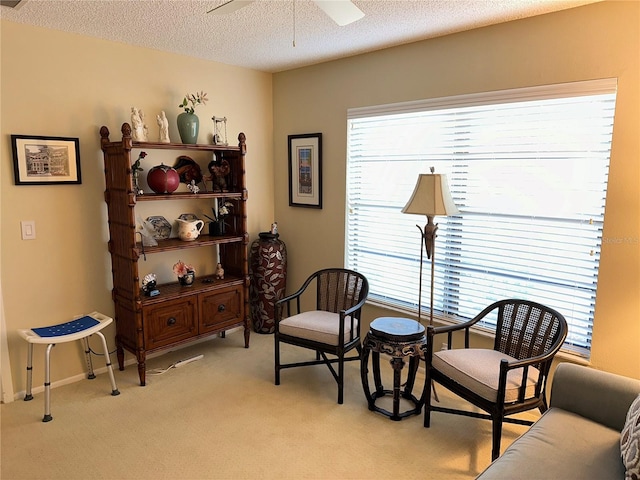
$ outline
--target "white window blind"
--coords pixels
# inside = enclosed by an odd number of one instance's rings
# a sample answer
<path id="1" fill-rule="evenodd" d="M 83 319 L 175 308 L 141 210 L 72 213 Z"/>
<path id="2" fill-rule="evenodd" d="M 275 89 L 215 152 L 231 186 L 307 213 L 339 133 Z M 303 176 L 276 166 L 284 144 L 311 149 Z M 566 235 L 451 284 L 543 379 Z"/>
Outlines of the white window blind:
<path id="1" fill-rule="evenodd" d="M 434 314 L 460 321 L 473 317 L 490 303 L 508 297 L 534 300 L 559 310 L 569 322 L 569 334 L 564 348 L 588 357 L 591 342 L 617 84 L 615 78 L 352 109 L 348 111 L 347 228 L 346 265 L 366 275 L 370 283 L 370 300 L 412 312 L 417 312 L 421 240 L 417 226 L 425 226 L 427 217 L 400 213 L 412 192 L 418 176 L 435 166 L 435 172 L 447 174 L 450 190 L 461 214 L 450 217 L 435 217 L 438 228 L 435 250 Z M 429 310 L 430 261 L 424 258 L 422 309 Z"/>

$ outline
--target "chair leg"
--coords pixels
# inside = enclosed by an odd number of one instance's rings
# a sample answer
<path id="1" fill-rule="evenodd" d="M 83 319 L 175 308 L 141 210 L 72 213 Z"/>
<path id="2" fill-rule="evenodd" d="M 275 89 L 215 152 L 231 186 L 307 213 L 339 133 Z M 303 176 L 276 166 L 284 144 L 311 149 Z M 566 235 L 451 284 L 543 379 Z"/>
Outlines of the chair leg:
<path id="1" fill-rule="evenodd" d="M 277 331 L 274 335 L 274 357 L 275 379 L 275 385 L 280 385 L 280 358 L 279 339 Z"/>
<path id="2" fill-rule="evenodd" d="M 503 418 L 500 414 L 500 416 L 494 415 L 492 419 L 492 461 L 496 459 L 500 456 L 500 449 L 502 428 Z"/>
<path id="3" fill-rule="evenodd" d="M 116 396 L 120 394 L 119 390 L 117 388 L 109 353 L 107 344 L 106 340 L 104 336 L 101 332 L 95 332 L 101 339 L 102 345 L 104 350 L 104 354 L 106 359 L 106 365 L 110 380 L 112 388 L 111 396 Z M 88 340 L 87 343 L 88 346 Z"/>
<path id="4" fill-rule="evenodd" d="M 85 337 L 81 339 L 83 344 L 88 371 L 87 376 L 88 379 L 95 379 L 96 377 L 93 370 L 92 362 L 90 354 L 90 350 L 89 346 L 88 337 Z"/>
<path id="5" fill-rule="evenodd" d="M 432 398 L 431 392 L 433 387 L 435 393 L 435 385 L 431 378 L 429 367 L 428 365 L 425 365 L 425 382 L 423 395 L 424 397 L 424 406 L 425 410 L 424 417 L 424 427 L 429 429 L 430 425 L 431 404 Z"/>
<path id="6" fill-rule="evenodd" d="M 45 411 L 44 416 L 42 422 L 50 422 L 53 418 L 51 414 L 50 405 L 50 396 L 51 392 L 50 383 L 50 353 L 55 344 L 48 344 L 45 355 L 45 379 L 44 383 L 45 399 Z"/>
<path id="7" fill-rule="evenodd" d="M 338 404 L 343 404 L 344 376 L 344 352 L 339 356 L 338 369 Z"/>
<path id="8" fill-rule="evenodd" d="M 27 379 L 26 394 L 23 401 L 29 401 L 33 399 L 32 390 L 32 373 L 33 369 L 32 365 L 33 349 L 33 344 L 28 342 L 27 366 Z"/>

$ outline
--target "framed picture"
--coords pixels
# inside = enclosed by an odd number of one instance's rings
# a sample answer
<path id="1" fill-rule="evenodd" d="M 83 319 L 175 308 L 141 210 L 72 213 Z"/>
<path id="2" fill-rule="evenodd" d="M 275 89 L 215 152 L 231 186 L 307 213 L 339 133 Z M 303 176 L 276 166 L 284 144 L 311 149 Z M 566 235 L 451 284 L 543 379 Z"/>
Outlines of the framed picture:
<path id="1" fill-rule="evenodd" d="M 288 135 L 289 176 L 289 206 L 295 206 L 322 209 L 322 133 L 317 133 L 310 134 Z"/>
<path id="2" fill-rule="evenodd" d="M 24 185 L 67 184 L 81 184 L 81 174 L 79 148 L 79 138 L 11 135 L 13 154 L 15 185 Z"/>

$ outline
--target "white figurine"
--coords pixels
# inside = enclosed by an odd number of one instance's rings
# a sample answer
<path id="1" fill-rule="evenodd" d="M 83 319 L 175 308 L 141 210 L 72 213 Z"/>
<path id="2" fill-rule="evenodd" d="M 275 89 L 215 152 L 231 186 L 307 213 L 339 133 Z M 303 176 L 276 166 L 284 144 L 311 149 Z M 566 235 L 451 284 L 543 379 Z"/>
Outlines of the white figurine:
<path id="1" fill-rule="evenodd" d="M 141 141 L 147 142 L 148 140 L 148 128 L 145 122 L 145 115 L 142 109 L 139 109 L 139 114 L 142 122 L 142 126 L 143 132 Z"/>
<path id="2" fill-rule="evenodd" d="M 222 263 L 217 263 L 217 267 L 215 273 L 215 278 L 218 279 L 224 279 L 224 270 L 221 264 Z"/>
<path id="3" fill-rule="evenodd" d="M 270 233 L 276 235 L 274 234 L 278 234 L 278 229 L 277 222 L 273 222 L 275 223 L 272 223 Z"/>
<path id="4" fill-rule="evenodd" d="M 131 110 L 132 136 L 134 141 L 143 142 L 147 140 L 146 133 L 146 127 L 143 122 L 143 112 L 135 107 L 132 107 Z"/>
<path id="5" fill-rule="evenodd" d="M 166 116 L 165 111 L 162 111 L 160 115 L 157 115 L 157 123 L 159 127 L 159 143 L 170 143 L 169 132 L 169 127 L 168 120 Z"/>
<path id="6" fill-rule="evenodd" d="M 191 181 L 187 186 L 187 187 L 191 192 L 195 194 L 199 193 L 200 189 L 196 184 L 195 180 L 191 180 Z"/>

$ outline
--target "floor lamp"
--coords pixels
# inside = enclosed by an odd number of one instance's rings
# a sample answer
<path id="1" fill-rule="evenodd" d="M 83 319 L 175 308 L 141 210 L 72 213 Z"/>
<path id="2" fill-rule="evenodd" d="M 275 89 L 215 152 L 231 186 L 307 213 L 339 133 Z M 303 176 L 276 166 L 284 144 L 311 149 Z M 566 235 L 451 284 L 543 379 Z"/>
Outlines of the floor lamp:
<path id="1" fill-rule="evenodd" d="M 430 306 L 430 314 L 429 325 L 433 325 L 434 270 L 435 240 L 438 227 L 433 220 L 436 215 L 454 215 L 460 213 L 452 199 L 447 182 L 446 175 L 436 174 L 431 166 L 431 174 L 420 174 L 411 197 L 401 213 L 427 215 L 427 223 L 423 229 L 416 224 L 421 233 L 420 275 L 419 284 L 418 323 L 421 319 L 422 277 L 423 256 L 422 245 L 423 243 L 427 256 L 431 261 Z"/>

